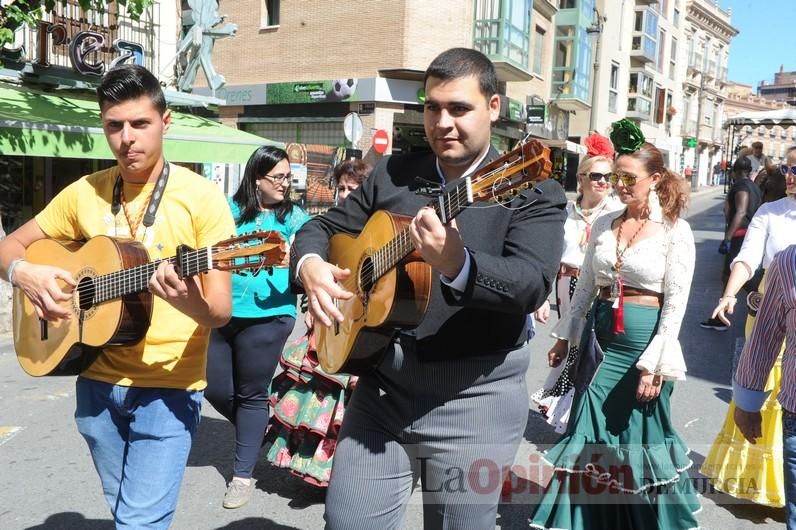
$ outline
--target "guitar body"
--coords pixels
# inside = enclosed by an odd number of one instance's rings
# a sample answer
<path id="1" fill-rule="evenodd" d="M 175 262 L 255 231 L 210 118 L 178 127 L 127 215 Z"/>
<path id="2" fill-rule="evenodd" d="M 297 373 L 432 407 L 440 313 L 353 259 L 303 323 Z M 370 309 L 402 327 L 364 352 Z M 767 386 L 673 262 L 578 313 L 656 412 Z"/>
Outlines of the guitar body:
<path id="1" fill-rule="evenodd" d="M 103 235 L 90 239 L 86 244 L 74 243 L 64 244 L 46 239 L 36 241 L 26 251 L 26 261 L 37 264 L 57 266 L 70 272 L 78 283 L 78 288 L 72 292 L 72 299 L 64 303 L 72 312 L 71 319 L 48 322 L 39 320 L 33 305 L 21 289 L 13 288 L 13 332 L 18 361 L 25 372 L 34 376 L 50 375 L 60 371 L 68 364 L 81 364 L 78 358 L 84 350 L 81 346 L 99 347 L 109 345 L 133 344 L 144 338 L 150 323 L 152 311 L 152 294 L 146 291 L 121 296 L 95 305 L 91 299 L 94 288 L 93 278 L 149 262 L 148 252 L 140 243 L 132 241 L 119 241 Z M 60 282 L 62 288 L 67 289 L 66 283 Z"/>
<path id="2" fill-rule="evenodd" d="M 357 237 L 344 234 L 335 234 L 329 241 L 330 248 L 328 262 L 352 271 L 351 277 L 344 282 L 344 286 L 356 295 L 349 300 L 337 300 L 338 308 L 347 317 L 343 323 L 334 323 L 329 329 L 317 322 L 314 331 L 319 361 L 323 369 L 330 373 L 342 372 L 355 374 L 375 365 L 393 338 L 396 328 L 412 328 L 417 326 L 424 316 L 430 297 L 432 274 L 431 266 L 421 260 L 417 253 L 412 253 L 371 285 L 368 280 L 368 271 L 372 271 L 374 264 L 371 258 L 374 252 L 387 244 L 408 225 L 412 218 L 379 210 L 371 218 Z"/>

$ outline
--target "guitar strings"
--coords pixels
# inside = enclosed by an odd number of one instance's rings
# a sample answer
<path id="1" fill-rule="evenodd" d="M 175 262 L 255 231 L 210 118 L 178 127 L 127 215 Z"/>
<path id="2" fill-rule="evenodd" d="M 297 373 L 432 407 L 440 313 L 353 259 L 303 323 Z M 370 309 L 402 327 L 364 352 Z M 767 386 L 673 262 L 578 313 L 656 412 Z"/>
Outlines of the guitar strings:
<path id="1" fill-rule="evenodd" d="M 408 242 L 408 228 L 403 230 L 388 243 L 372 254 L 369 259 L 362 267 L 360 276 L 365 284 L 373 285 L 379 278 L 374 278 L 377 266 L 380 265 L 379 261 L 385 261 L 389 263 L 393 261 L 399 262 L 405 255 L 395 261 L 403 247 Z M 510 211 L 518 211 L 531 206 L 539 200 L 536 199 L 520 206 L 512 207 L 505 204 L 499 200 L 495 200 L 493 204 L 480 204 L 474 203 L 467 207 L 484 208 L 490 208 L 501 207 Z M 457 207 L 461 207 L 461 200 L 467 197 L 467 187 L 458 186 L 450 195 L 451 199 L 446 203 L 449 207 L 455 198 Z M 357 285 L 357 276 L 353 275 L 340 285 L 351 292 Z M 482 179 L 489 178 L 506 171 L 509 167 L 504 165 L 482 175 Z M 498 184 L 496 181 L 492 186 L 492 198 L 497 198 L 498 194 L 495 189 Z M 396 264 L 392 263 L 389 267 L 385 267 L 384 272 L 380 272 L 379 277 Z M 523 152 L 521 156 L 524 164 L 526 159 Z M 428 205 L 436 207 L 439 203 L 432 203 Z"/>

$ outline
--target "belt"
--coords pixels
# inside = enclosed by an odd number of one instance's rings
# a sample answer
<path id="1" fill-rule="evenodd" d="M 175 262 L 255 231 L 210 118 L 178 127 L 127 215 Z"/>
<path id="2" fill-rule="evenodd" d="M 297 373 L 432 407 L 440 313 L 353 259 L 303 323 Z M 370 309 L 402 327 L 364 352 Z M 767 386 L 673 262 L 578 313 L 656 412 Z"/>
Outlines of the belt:
<path id="1" fill-rule="evenodd" d="M 663 303 L 663 294 L 652 290 L 630 287 L 623 287 L 624 302 L 654 307 L 661 307 Z M 599 298 L 606 300 L 613 300 L 610 286 L 605 286 L 600 288 Z"/>

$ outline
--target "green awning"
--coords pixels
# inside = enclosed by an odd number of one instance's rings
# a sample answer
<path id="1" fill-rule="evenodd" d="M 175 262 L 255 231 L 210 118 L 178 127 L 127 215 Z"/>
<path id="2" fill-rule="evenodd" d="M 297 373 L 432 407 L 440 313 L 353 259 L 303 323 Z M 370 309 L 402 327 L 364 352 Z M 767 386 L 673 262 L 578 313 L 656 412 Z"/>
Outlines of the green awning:
<path id="1" fill-rule="evenodd" d="M 0 83 L 0 155 L 38 156 L 95 159 L 114 159 L 101 129 L 98 104 L 94 100 L 33 91 L 25 88 Z M 226 126 L 205 118 L 172 111 L 172 122 L 164 141 L 164 152 L 167 159 L 174 162 L 214 163 L 245 163 L 256 148 L 262 145 L 282 145 L 252 134 Z"/>

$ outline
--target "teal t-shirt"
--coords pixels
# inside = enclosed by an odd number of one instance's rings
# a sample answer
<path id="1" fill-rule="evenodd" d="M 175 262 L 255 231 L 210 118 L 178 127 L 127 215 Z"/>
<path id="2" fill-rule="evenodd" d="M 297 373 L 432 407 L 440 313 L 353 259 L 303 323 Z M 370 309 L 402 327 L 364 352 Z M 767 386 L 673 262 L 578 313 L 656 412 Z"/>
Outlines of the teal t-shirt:
<path id="1" fill-rule="evenodd" d="M 273 268 L 271 275 L 264 270 L 255 275 L 249 272 L 232 273 L 232 317 L 255 318 L 285 315 L 295 317 L 297 297 L 291 293 L 289 285 L 289 272 L 287 268 Z M 292 243 L 293 236 L 310 217 L 305 211 L 296 205 L 286 218 L 284 223 L 279 223 L 273 212 L 261 212 L 253 221 L 239 225 L 240 209 L 235 201 L 229 198 L 230 209 L 235 220 L 238 235 L 249 232 L 264 230 L 277 230 L 289 244 Z"/>

